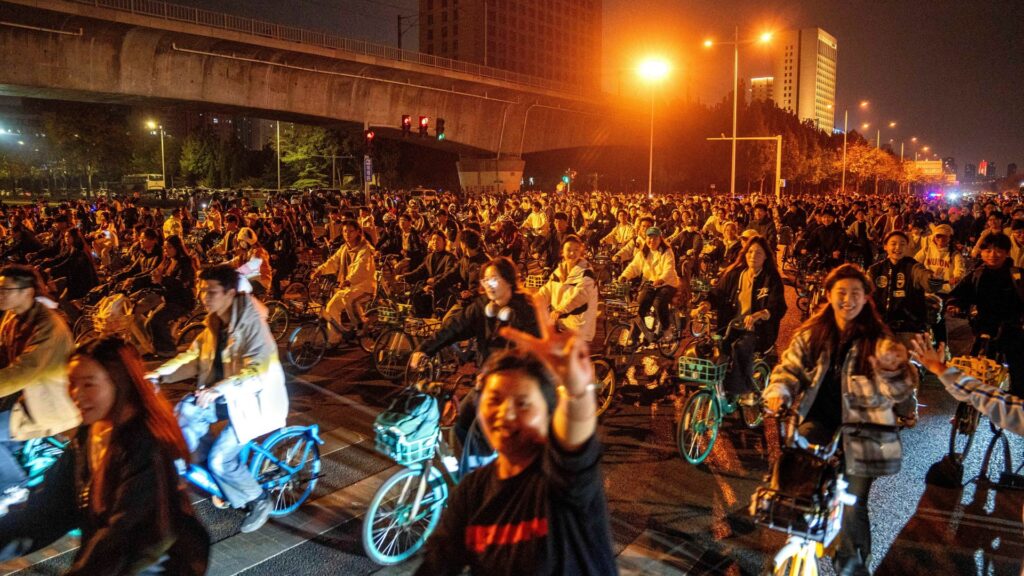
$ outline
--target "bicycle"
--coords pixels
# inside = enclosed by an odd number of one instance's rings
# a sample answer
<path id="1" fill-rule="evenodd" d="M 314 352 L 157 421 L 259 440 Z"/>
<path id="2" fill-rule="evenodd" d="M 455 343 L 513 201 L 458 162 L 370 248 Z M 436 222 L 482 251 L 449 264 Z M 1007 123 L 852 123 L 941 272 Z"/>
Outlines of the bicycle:
<path id="1" fill-rule="evenodd" d="M 287 340 L 286 359 L 291 366 L 302 373 L 316 366 L 326 353 L 329 348 L 336 348 L 345 342 L 358 341 L 366 335 L 360 330 L 356 329 L 351 330 L 337 322 L 332 318 L 327 318 L 322 309 L 315 316 L 303 322 L 293 330 Z M 335 343 L 331 343 L 328 334 L 329 329 L 342 334 L 342 339 Z M 368 295 L 358 298 L 354 306 L 359 307 Z"/>
<path id="2" fill-rule="evenodd" d="M 840 459 L 837 454 L 842 432 L 842 426 L 827 444 L 819 445 L 811 444 L 797 433 L 796 412 L 789 410 L 779 416 L 782 442 L 782 450 L 774 466 L 768 485 L 758 487 L 751 499 L 750 513 L 757 525 L 788 534 L 786 542 L 773 558 L 772 574 L 776 576 L 818 576 L 818 559 L 824 556 L 824 552 L 841 531 L 844 505 L 855 505 L 856 497 L 846 492 L 848 484 L 843 477 Z"/>
<path id="3" fill-rule="evenodd" d="M 697 391 L 690 395 L 683 408 L 677 432 L 677 446 L 684 459 L 695 466 L 703 463 L 710 454 L 716 441 L 724 417 L 739 411 L 745 425 L 750 429 L 761 425 L 760 397 L 772 372 L 765 352 L 754 352 L 752 379 L 758 401 L 755 405 L 747 406 L 729 398 L 724 391 L 724 380 L 732 360 L 722 349 L 732 330 L 743 330 L 735 321 L 726 326 L 724 335 L 716 332 L 696 340 L 677 361 L 678 379 L 685 385 L 698 385 Z M 709 313 L 705 321 L 710 325 L 712 321 Z"/>
<path id="4" fill-rule="evenodd" d="M 682 339 L 684 319 L 680 310 L 676 309 L 671 311 L 671 323 L 663 331 L 653 306 L 644 318 L 638 318 L 638 305 L 628 301 L 608 300 L 605 304 L 606 321 L 613 325 L 607 331 L 604 344 L 606 355 L 618 358 L 625 364 L 630 364 L 636 352 L 648 347 L 654 347 L 664 358 L 672 358 Z M 650 286 L 649 281 L 641 284 L 641 290 Z"/>
<path id="5" fill-rule="evenodd" d="M 384 482 L 372 498 L 363 521 L 361 532 L 364 551 L 375 562 L 382 565 L 398 564 L 409 558 L 421 548 L 438 524 L 451 489 L 458 483 L 458 477 L 450 469 L 455 457 L 439 424 L 434 424 L 434 428 L 416 438 L 410 438 L 397 429 L 375 423 L 375 449 L 404 467 Z M 428 390 L 444 391 L 449 389 L 442 386 L 427 386 Z"/>
<path id="6" fill-rule="evenodd" d="M 269 515 L 280 518 L 295 511 L 309 498 L 322 474 L 319 447 L 325 443 L 320 437 L 318 424 L 306 426 L 290 426 L 275 431 L 261 441 L 253 440 L 244 445 L 239 456 L 258 483 L 271 499 L 273 507 Z M 185 480 L 221 502 L 227 502 L 223 492 L 207 468 L 193 461 L 186 470 L 179 460 L 179 472 Z"/>
<path id="7" fill-rule="evenodd" d="M 975 347 L 978 355 L 953 357 L 950 361 L 950 365 L 960 369 L 963 373 L 974 377 L 991 386 L 1004 389 L 1009 383 L 1008 369 L 997 361 L 988 357 L 988 351 L 992 338 L 986 334 L 981 334 Z M 958 402 L 951 423 L 948 451 L 949 456 L 954 462 L 962 464 L 973 444 L 981 414 L 967 403 Z"/>

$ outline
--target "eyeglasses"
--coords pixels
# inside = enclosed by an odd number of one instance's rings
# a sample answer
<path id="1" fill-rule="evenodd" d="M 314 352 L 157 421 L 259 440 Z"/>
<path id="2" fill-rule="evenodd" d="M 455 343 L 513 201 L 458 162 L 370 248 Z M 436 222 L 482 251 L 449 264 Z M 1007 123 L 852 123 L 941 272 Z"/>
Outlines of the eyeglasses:
<path id="1" fill-rule="evenodd" d="M 499 287 L 501 279 L 497 277 L 490 277 L 488 278 L 481 278 L 480 281 L 483 286 L 488 288 L 495 289 Z"/>

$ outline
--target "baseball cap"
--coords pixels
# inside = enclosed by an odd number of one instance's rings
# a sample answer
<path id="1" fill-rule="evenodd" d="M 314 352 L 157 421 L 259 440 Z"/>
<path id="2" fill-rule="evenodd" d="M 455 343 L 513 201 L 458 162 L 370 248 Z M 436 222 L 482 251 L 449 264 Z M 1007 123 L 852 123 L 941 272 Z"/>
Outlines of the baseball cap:
<path id="1" fill-rule="evenodd" d="M 941 224 L 933 226 L 932 231 L 933 235 L 940 235 L 952 237 L 953 233 L 953 228 L 948 224 Z"/>
<path id="2" fill-rule="evenodd" d="M 656 226 L 652 226 L 646 229 L 646 236 L 650 237 L 657 236 L 662 236 L 662 231 Z"/>

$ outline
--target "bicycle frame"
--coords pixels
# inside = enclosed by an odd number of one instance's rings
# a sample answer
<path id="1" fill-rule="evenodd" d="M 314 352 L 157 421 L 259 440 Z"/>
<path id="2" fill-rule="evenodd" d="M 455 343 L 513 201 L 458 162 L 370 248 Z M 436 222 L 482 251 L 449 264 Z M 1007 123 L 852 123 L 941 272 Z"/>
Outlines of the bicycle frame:
<path id="1" fill-rule="evenodd" d="M 258 472 L 253 465 L 255 461 L 254 454 L 261 454 L 287 473 L 261 485 L 264 490 L 272 489 L 286 482 L 292 476 L 302 469 L 307 461 L 311 450 L 311 444 L 307 444 L 301 459 L 302 466 L 296 467 L 289 466 L 277 458 L 269 451 L 265 449 L 263 445 L 272 445 L 279 437 L 293 430 L 287 427 L 278 430 L 273 433 L 262 442 L 251 441 L 244 445 L 239 456 L 241 460 L 249 463 L 249 471 L 255 477 Z M 183 478 L 193 485 L 213 496 L 224 499 L 224 495 L 219 485 L 206 467 L 195 463 L 190 463 L 188 469 L 183 472 L 179 469 Z M 317 445 L 323 445 L 324 441 L 320 438 L 318 425 L 314 424 L 304 428 L 306 432 Z"/>

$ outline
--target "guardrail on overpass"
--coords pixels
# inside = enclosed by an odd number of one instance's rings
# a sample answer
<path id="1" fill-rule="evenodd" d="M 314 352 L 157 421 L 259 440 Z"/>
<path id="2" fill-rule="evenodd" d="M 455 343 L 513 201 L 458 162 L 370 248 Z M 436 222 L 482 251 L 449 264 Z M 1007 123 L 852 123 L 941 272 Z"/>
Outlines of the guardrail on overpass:
<path id="1" fill-rule="evenodd" d="M 72 0 L 78 3 L 152 17 L 195 24 L 225 30 L 324 48 L 334 49 L 361 55 L 385 58 L 429 66 L 491 79 L 578 95 L 583 92 L 581 87 L 509 71 L 398 48 L 265 21 L 155 0 Z"/>

